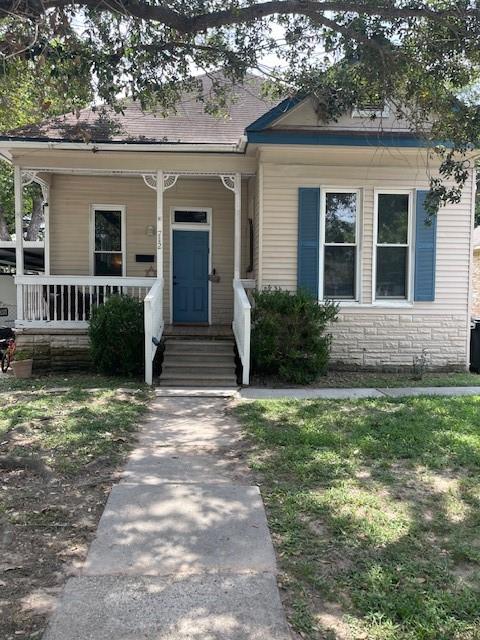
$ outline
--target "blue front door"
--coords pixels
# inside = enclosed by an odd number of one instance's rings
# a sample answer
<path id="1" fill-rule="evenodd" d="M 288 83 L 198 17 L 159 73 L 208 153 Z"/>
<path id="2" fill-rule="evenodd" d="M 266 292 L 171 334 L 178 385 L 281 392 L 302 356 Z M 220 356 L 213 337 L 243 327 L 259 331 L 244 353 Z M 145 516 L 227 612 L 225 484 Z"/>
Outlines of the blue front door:
<path id="1" fill-rule="evenodd" d="M 209 231 L 193 231 L 173 230 L 173 323 L 208 323 L 208 295 Z"/>

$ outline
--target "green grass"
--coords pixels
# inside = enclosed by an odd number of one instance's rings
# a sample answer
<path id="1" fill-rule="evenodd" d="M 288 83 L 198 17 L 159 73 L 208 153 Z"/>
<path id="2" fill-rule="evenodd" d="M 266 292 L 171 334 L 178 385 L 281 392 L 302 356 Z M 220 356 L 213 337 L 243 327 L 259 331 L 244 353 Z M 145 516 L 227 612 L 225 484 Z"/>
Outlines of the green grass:
<path id="1" fill-rule="evenodd" d="M 0 432 L 9 436 L 8 451 L 3 452 L 12 455 L 37 455 L 57 472 L 73 474 L 80 473 L 85 465 L 99 458 L 108 461 L 108 465 L 113 465 L 123 457 L 133 438 L 136 423 L 147 407 L 148 391 L 144 388 L 133 389 L 130 393 L 119 392 L 117 388 L 126 386 L 123 381 L 97 377 L 82 377 L 74 376 L 69 378 L 29 380 L 27 388 L 24 381 L 9 380 L 17 394 L 2 393 L 3 405 L 0 415 Z M 67 387 L 66 391 L 50 393 L 48 387 Z M 93 393 L 86 390 L 93 387 L 98 389 Z"/>
<path id="2" fill-rule="evenodd" d="M 281 568 L 280 579 L 290 621 L 298 633 L 306 639 L 441 640 L 472 640 L 480 638 L 480 398 L 437 398 L 422 397 L 396 400 L 324 401 L 270 401 L 240 404 L 237 411 L 254 443 L 250 462 L 258 475 Z"/>
<path id="3" fill-rule="evenodd" d="M 55 388 L 83 389 L 96 388 L 115 389 L 120 387 L 124 388 L 137 389 L 143 390 L 148 389 L 142 380 L 133 378 L 127 379 L 122 379 L 100 375 L 95 373 L 90 374 L 64 373 L 66 374 L 48 375 L 42 375 L 26 379 L 16 379 L 12 374 L 4 375 L 0 375 L 0 394 L 7 394 L 12 391 L 28 391 L 43 390 Z"/>
<path id="4" fill-rule="evenodd" d="M 346 372 L 336 371 L 331 371 L 326 375 L 310 386 L 317 388 L 353 387 L 379 388 L 399 387 L 456 386 L 480 386 L 480 375 L 464 372 L 440 373 L 427 372 L 421 380 L 416 380 L 411 373 Z M 251 383 L 276 387 L 284 387 L 293 386 L 273 380 L 256 379 Z"/>

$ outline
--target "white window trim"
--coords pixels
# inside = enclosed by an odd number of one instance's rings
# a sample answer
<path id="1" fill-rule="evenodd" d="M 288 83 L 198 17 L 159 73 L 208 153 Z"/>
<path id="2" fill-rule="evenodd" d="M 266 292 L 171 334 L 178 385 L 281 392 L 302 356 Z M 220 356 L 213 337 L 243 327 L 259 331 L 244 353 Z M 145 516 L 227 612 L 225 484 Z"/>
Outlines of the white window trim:
<path id="1" fill-rule="evenodd" d="M 169 270 L 170 274 L 169 278 L 170 288 L 169 298 L 170 316 L 170 324 L 173 324 L 173 230 L 209 231 L 209 247 L 208 266 L 209 274 L 212 274 L 213 262 L 213 257 L 212 253 L 213 243 L 213 219 L 211 207 L 206 207 L 170 206 L 170 228 L 169 239 L 170 243 L 169 260 Z M 192 223 L 174 222 L 174 216 L 175 211 L 184 211 L 207 212 L 207 223 Z M 212 325 L 212 283 L 209 278 L 208 287 L 208 324 Z"/>
<path id="2" fill-rule="evenodd" d="M 413 225 L 414 215 L 415 189 L 378 188 L 380 189 L 374 189 L 374 208 L 372 254 L 372 306 L 385 307 L 409 307 L 413 306 L 414 281 L 414 234 Z M 407 247 L 408 257 L 407 266 L 408 272 L 406 286 L 407 289 L 405 298 L 376 298 L 377 246 L 392 247 Z M 377 244 L 378 224 L 378 196 L 383 194 L 404 195 L 409 195 L 408 206 L 408 219 L 407 244 Z"/>
<path id="3" fill-rule="evenodd" d="M 170 209 L 170 218 L 171 226 L 178 227 L 182 229 L 210 229 L 212 225 L 212 209 L 208 207 L 204 207 L 172 206 Z M 207 221 L 204 223 L 195 222 L 197 223 L 189 222 L 175 222 L 175 212 L 180 211 L 186 212 L 190 211 L 195 212 L 206 212 L 207 216 Z"/>
<path id="4" fill-rule="evenodd" d="M 92 204 L 90 208 L 90 275 L 95 276 L 95 262 L 94 258 L 96 253 L 95 248 L 95 213 L 97 210 L 112 211 L 120 211 L 121 215 L 121 243 L 122 265 L 122 276 L 111 276 L 112 278 L 119 277 L 126 277 L 126 254 L 127 256 L 126 247 L 126 205 L 100 204 Z M 111 253 L 118 253 L 116 250 Z M 98 252 L 101 253 L 109 253 L 107 252 Z"/>
<path id="5" fill-rule="evenodd" d="M 352 298 L 345 298 L 333 299 L 341 305 L 339 306 L 354 305 L 358 305 L 361 298 L 361 263 L 362 241 L 362 218 L 363 208 L 362 189 L 359 187 L 320 186 L 320 228 L 319 251 L 319 284 L 318 297 L 320 301 L 324 301 L 324 254 L 325 246 L 352 246 L 356 247 L 355 263 L 355 296 Z M 327 193 L 355 193 L 357 206 L 355 226 L 356 243 L 326 243 L 325 239 L 326 221 L 325 223 L 326 205 L 326 197 Z"/>

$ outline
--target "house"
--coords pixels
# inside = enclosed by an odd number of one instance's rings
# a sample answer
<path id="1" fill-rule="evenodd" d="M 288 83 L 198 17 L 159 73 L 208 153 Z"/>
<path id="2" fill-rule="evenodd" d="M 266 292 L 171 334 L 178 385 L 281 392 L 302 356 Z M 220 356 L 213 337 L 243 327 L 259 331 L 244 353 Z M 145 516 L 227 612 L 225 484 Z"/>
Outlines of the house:
<path id="1" fill-rule="evenodd" d="M 242 382 L 249 383 L 251 287 L 306 288 L 318 297 L 339 300 L 339 320 L 333 326 L 332 364 L 348 368 L 405 369 L 426 350 L 430 368 L 463 370 L 468 367 L 469 342 L 472 214 L 475 183 L 473 170 L 459 203 L 442 208 L 432 222 L 426 220 L 424 201 L 436 160 L 429 151 L 390 110 L 354 109 L 326 125 L 319 117 L 315 98 L 288 98 L 273 106 L 261 96 L 259 81 L 253 77 L 235 89 L 229 117 L 220 120 L 204 112 L 203 104 L 188 95 L 169 117 L 143 112 L 136 103 L 127 104 L 122 114 L 90 109 L 12 132 L 0 138 L 0 153 L 15 165 L 17 238 L 17 339 L 45 353 L 56 348 L 78 354 L 87 347 L 86 328 L 90 307 L 103 302 L 111 292 L 121 291 L 145 301 L 146 343 L 146 380 L 152 381 L 152 362 L 159 339 L 166 335 L 166 358 L 170 352 L 169 367 L 178 366 L 176 383 L 194 384 L 193 364 L 205 366 L 200 344 L 182 346 L 182 340 L 197 335 L 199 343 L 210 337 L 234 338 L 242 367 Z M 45 200 L 45 274 L 24 274 L 22 243 L 22 186 L 33 180 L 42 184 Z M 181 354 L 194 348 L 200 348 L 199 361 L 182 363 Z M 231 371 L 231 349 L 226 344 L 218 362 Z M 221 382 L 213 369 L 207 380 Z"/>

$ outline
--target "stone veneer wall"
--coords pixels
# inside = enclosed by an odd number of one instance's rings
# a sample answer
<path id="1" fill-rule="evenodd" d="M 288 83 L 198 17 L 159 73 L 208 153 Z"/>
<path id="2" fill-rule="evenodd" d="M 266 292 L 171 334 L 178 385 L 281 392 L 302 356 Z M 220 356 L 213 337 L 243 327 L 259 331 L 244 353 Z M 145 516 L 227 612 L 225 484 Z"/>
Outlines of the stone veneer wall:
<path id="1" fill-rule="evenodd" d="M 480 248 L 474 250 L 473 260 L 472 283 L 472 291 L 473 295 L 472 306 L 472 315 L 475 317 L 480 318 Z"/>
<path id="2" fill-rule="evenodd" d="M 33 367 L 35 372 L 66 371 L 81 371 L 89 369 L 91 363 L 89 351 L 89 339 L 85 330 L 33 329 L 16 329 L 16 341 L 18 350 L 28 349 L 32 351 L 34 360 Z"/>
<path id="3" fill-rule="evenodd" d="M 434 370 L 466 370 L 466 353 L 467 329 L 464 316 L 450 315 L 429 315 L 394 313 L 390 311 L 383 313 L 340 313 L 338 321 L 329 329 L 333 336 L 331 360 L 332 368 L 347 370 L 363 369 L 368 370 L 400 371 L 411 370 L 414 358 L 420 356 L 425 348 L 427 355 L 427 368 Z M 17 331 L 17 349 L 33 349 L 35 371 L 46 371 L 87 370 L 90 365 L 88 334 L 83 330 L 26 329 Z"/>
<path id="4" fill-rule="evenodd" d="M 388 371 L 399 371 L 412 369 L 414 358 L 420 356 L 425 348 L 427 355 L 427 368 L 434 370 L 466 370 L 466 359 L 467 328 L 464 315 L 430 315 L 394 313 L 390 310 L 384 313 L 367 314 L 342 312 L 330 331 L 333 336 L 331 359 L 332 367 L 344 369 L 374 369 Z"/>

